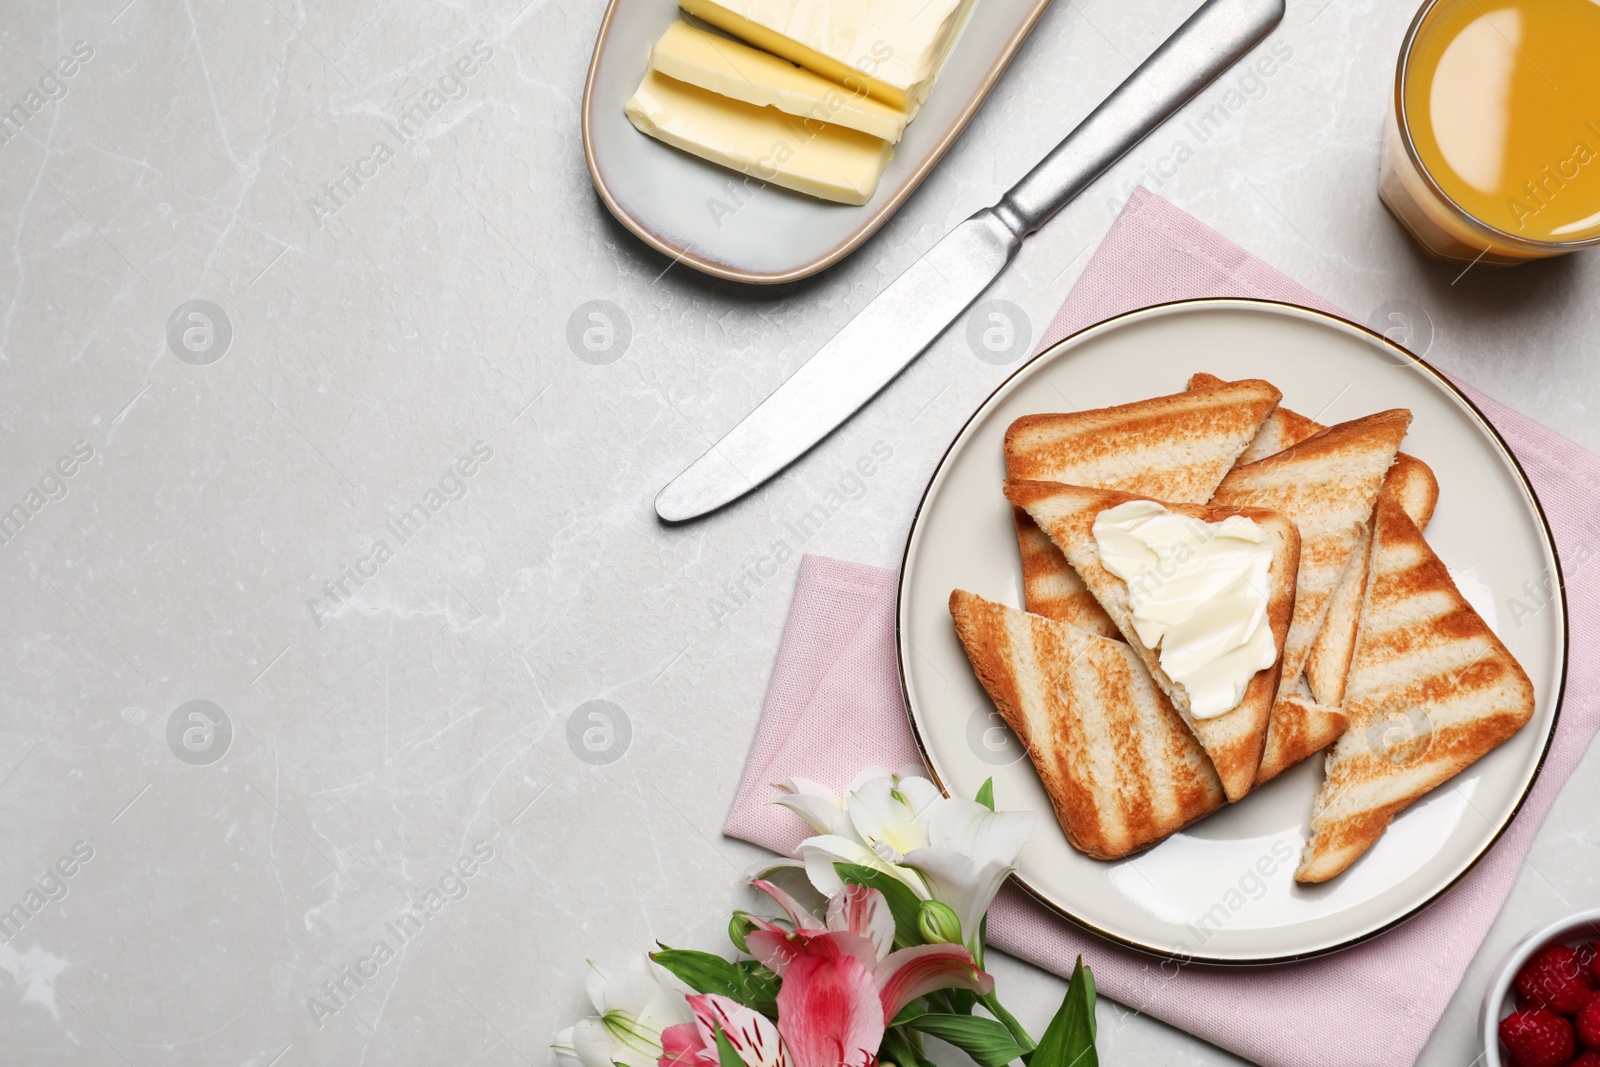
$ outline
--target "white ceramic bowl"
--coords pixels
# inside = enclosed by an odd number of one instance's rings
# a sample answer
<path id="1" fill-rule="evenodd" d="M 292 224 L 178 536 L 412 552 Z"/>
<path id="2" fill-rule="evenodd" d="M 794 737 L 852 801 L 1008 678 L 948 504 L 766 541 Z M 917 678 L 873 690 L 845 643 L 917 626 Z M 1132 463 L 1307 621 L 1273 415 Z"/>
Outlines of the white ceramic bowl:
<path id="1" fill-rule="evenodd" d="M 1535 932 L 1522 941 L 1506 958 L 1492 976 L 1487 988 L 1481 1014 L 1480 1029 L 1485 1052 L 1484 1063 L 1489 1067 L 1508 1067 L 1512 1062 L 1509 1056 L 1504 1056 L 1498 1034 L 1499 1021 L 1516 1010 L 1514 983 L 1516 976 L 1526 962 L 1539 951 L 1549 945 L 1591 943 L 1600 940 L 1600 909 L 1579 913 L 1558 921 Z"/>

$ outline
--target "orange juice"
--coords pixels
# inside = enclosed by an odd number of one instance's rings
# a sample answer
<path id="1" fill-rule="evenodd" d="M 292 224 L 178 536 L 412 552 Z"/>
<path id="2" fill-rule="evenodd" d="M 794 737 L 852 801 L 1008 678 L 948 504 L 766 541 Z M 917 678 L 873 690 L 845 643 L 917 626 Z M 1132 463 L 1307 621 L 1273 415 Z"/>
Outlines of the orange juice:
<path id="1" fill-rule="evenodd" d="M 1387 205 L 1430 250 L 1448 257 L 1506 263 L 1564 252 L 1600 240 L 1600 4 L 1592 0 L 1434 0 L 1413 23 L 1397 74 L 1396 98 L 1381 193 Z"/>

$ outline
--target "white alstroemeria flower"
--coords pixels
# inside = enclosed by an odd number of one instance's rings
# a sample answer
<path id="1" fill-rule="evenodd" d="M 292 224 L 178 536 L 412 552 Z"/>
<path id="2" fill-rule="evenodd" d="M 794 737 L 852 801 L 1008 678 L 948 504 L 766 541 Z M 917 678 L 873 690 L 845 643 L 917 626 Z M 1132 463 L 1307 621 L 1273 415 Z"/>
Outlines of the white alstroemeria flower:
<path id="1" fill-rule="evenodd" d="M 842 798 L 821 784 L 807 778 L 789 778 L 774 784 L 782 793 L 771 802 L 794 812 L 819 834 L 851 833 Z"/>
<path id="2" fill-rule="evenodd" d="M 772 802 L 788 808 L 803 818 L 819 835 L 835 834 L 860 840 L 856 835 L 845 809 L 845 799 L 825 786 L 811 779 L 796 777 L 776 782 L 775 787 L 783 793 Z M 869 766 L 860 771 L 846 790 L 847 795 L 856 791 L 868 782 L 879 779 L 889 781 L 916 776 L 921 768 L 913 766 L 905 768 L 897 775 L 885 767 Z"/>
<path id="3" fill-rule="evenodd" d="M 625 971 L 609 976 L 592 964 L 586 987 L 597 1014 L 559 1032 L 552 1045 L 563 1067 L 654 1067 L 662 1053 L 661 1032 L 672 1025 L 694 1019 L 684 993 L 673 987 L 654 965 L 640 957 Z"/>
<path id="4" fill-rule="evenodd" d="M 901 863 L 905 854 L 928 844 L 925 827 L 918 818 L 920 813 L 900 787 L 923 779 L 906 779 L 876 778 L 863 783 L 845 798 L 845 809 L 857 836 L 887 862 Z"/>
<path id="5" fill-rule="evenodd" d="M 856 778 L 843 798 L 818 783 L 803 778 L 778 783 L 785 795 L 774 801 L 798 813 L 819 834 L 802 842 L 795 852 L 798 859 L 765 866 L 760 874 L 780 866 L 803 866 L 816 890 L 832 898 L 844 887 L 833 866 L 841 862 L 861 865 L 894 876 L 922 899 L 932 899 L 949 906 L 961 921 L 962 937 L 970 947 L 976 944 L 979 924 L 1003 881 L 1013 872 L 1016 857 L 1034 827 L 1035 814 L 1026 812 L 993 812 L 970 800 L 944 797 L 935 784 L 911 768 L 893 775 L 880 768 L 869 768 Z"/>
<path id="6" fill-rule="evenodd" d="M 910 820 L 890 809 L 906 810 L 903 804 L 889 795 L 903 779 L 880 767 L 868 767 L 857 775 L 844 798 L 814 780 L 793 777 L 775 784 L 783 793 L 772 802 L 792 810 L 819 833 L 805 840 L 796 850 L 797 859 L 760 864 L 748 873 L 753 877 L 762 877 L 782 867 L 803 867 L 816 890 L 831 898 L 844 888 L 833 865 L 842 862 L 868 867 L 898 879 L 922 899 L 928 892 L 918 874 L 895 863 L 898 853 L 892 848 L 878 847 L 877 837 L 888 827 L 899 827 Z M 856 799 L 861 790 L 867 790 L 867 802 L 877 809 L 876 817 Z M 919 802 L 925 800 L 925 790 L 914 786 L 912 792 Z M 871 836 L 861 833 L 862 824 L 872 827 Z M 904 845 L 906 838 L 893 836 Z M 915 781 L 931 786 L 924 778 Z"/>
<path id="7" fill-rule="evenodd" d="M 822 835 L 806 839 L 798 846 L 796 851 L 814 887 L 824 895 L 831 898 L 840 892 L 844 885 L 833 865 L 840 863 L 849 863 L 877 870 L 902 882 L 920 899 L 926 899 L 929 894 L 923 880 L 914 870 L 885 859 L 877 852 L 856 840 L 837 835 Z"/>
<path id="8" fill-rule="evenodd" d="M 941 798 L 926 807 L 923 819 L 929 844 L 907 854 L 902 862 L 918 871 L 926 882 L 931 898 L 949 906 L 960 920 L 963 939 L 970 948 L 975 945 L 980 923 L 1001 885 L 1015 869 L 1015 859 L 1031 833 L 1037 816 L 1032 812 L 993 812 L 983 805 L 960 798 Z"/>

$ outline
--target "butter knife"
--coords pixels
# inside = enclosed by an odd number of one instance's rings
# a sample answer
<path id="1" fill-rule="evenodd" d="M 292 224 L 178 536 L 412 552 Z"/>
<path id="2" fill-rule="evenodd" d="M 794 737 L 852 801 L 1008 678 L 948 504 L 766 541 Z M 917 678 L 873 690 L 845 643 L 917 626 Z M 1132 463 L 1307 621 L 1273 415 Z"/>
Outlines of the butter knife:
<path id="1" fill-rule="evenodd" d="M 691 520 L 737 499 L 783 470 L 868 402 L 914 360 L 993 282 L 1015 255 L 1023 239 L 1044 224 L 1108 168 L 1267 35 L 1283 17 L 1286 0 L 1208 0 L 1034 168 L 996 203 L 963 221 L 892 282 L 756 408 L 661 491 L 654 502 L 659 517 L 671 523 Z"/>

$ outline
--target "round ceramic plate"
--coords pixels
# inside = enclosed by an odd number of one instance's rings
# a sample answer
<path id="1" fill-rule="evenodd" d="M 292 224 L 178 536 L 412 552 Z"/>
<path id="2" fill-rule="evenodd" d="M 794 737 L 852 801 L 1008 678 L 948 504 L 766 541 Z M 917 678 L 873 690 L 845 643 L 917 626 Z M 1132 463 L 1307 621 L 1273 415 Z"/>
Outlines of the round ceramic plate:
<path id="1" fill-rule="evenodd" d="M 1509 450 L 1471 403 L 1430 367 L 1360 326 L 1312 310 L 1249 300 L 1205 300 L 1159 306 L 1120 316 L 1070 337 L 1025 365 L 986 401 L 957 437 L 930 481 L 909 537 L 898 594 L 899 660 L 912 726 L 928 764 L 947 793 L 970 797 L 992 776 L 999 807 L 1039 811 L 1040 823 L 1019 859 L 1017 878 L 1037 898 L 1093 932 L 1148 952 L 1215 963 L 1265 963 L 1303 958 L 1350 946 L 1415 914 L 1451 886 L 1488 850 L 1515 813 L 1540 769 L 1562 696 L 1566 649 L 1566 608 L 1558 591 L 1556 554 L 1537 501 Z M 1408 407 L 1415 416 L 1403 448 L 1430 464 L 1440 481 L 1440 503 L 1426 535 L 1464 594 L 1524 666 L 1537 693 L 1534 719 L 1508 742 L 1398 816 L 1379 842 L 1346 872 L 1318 887 L 1293 882 L 1322 768 L 1316 758 L 1144 853 L 1114 863 L 1092 859 L 1071 849 L 1034 770 L 973 675 L 948 614 L 947 597 L 958 587 L 1020 608 L 1021 580 L 1010 507 L 1002 495 L 1004 430 L 1023 414 L 1102 407 L 1183 390 L 1189 375 L 1202 370 L 1228 379 L 1264 378 L 1282 389 L 1284 405 L 1329 424 L 1394 407 Z"/>

